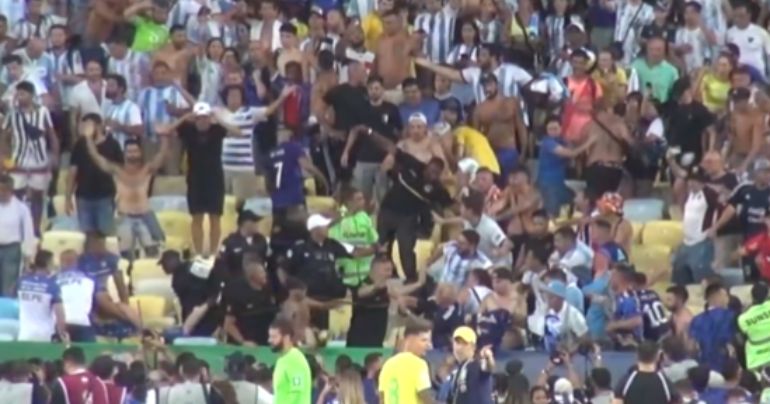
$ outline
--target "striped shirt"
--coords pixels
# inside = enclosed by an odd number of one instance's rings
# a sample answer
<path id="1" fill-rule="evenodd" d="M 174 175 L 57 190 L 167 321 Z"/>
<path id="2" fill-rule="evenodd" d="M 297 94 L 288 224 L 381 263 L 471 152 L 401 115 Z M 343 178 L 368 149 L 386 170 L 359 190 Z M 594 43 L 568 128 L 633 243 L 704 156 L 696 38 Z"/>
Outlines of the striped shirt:
<path id="1" fill-rule="evenodd" d="M 565 35 L 566 27 L 571 24 L 582 24 L 580 17 L 576 15 L 570 16 L 569 17 L 556 15 L 548 15 L 545 19 L 546 36 L 548 39 L 548 51 L 552 59 L 558 59 L 566 43 L 565 40 Z"/>
<path id="2" fill-rule="evenodd" d="M 222 157 L 223 168 L 227 171 L 252 171 L 255 169 L 254 162 L 252 138 L 256 123 L 266 117 L 266 108 L 262 107 L 243 107 L 234 112 L 227 110 L 220 111 L 221 117 L 226 122 L 241 129 L 241 136 L 225 138 L 223 142 Z"/>
<path id="3" fill-rule="evenodd" d="M 169 12 L 167 21 L 167 25 L 169 28 L 175 25 L 180 25 L 185 26 L 196 17 L 202 7 L 205 6 L 211 11 L 211 14 L 217 14 L 221 12 L 218 0 L 209 1 L 181 0 L 176 2 Z"/>
<path id="4" fill-rule="evenodd" d="M 225 47 L 237 47 L 242 36 L 248 35 L 248 29 L 242 25 L 236 23 L 222 24 L 214 20 L 209 19 L 208 21 L 202 23 L 195 19 L 191 19 L 186 26 L 186 32 L 190 41 L 197 44 L 206 44 L 211 38 L 219 38 L 223 43 Z"/>
<path id="5" fill-rule="evenodd" d="M 654 14 L 653 7 L 648 4 L 641 2 L 638 4 L 630 4 L 629 0 L 620 1 L 618 6 L 614 36 L 615 42 L 621 42 L 623 50 L 623 66 L 628 66 L 636 57 L 639 50 L 639 43 L 638 39 L 642 28 L 652 22 L 654 18 Z"/>
<path id="6" fill-rule="evenodd" d="M 280 28 L 283 23 L 279 20 L 273 21 L 270 49 L 273 53 L 274 52 L 282 47 L 280 39 Z M 260 20 L 252 21 L 250 31 L 250 41 L 257 41 L 262 39 L 262 32 L 263 22 Z"/>
<path id="7" fill-rule="evenodd" d="M 7 85 L 5 92 L 0 99 L 1 102 L 7 106 L 14 104 L 15 100 L 16 86 L 23 81 L 27 81 L 33 84 L 35 91 L 35 96 L 34 100 L 37 104 L 41 102 L 41 95 L 48 94 L 47 86 L 45 84 L 39 77 L 37 73 L 34 69 L 25 68 L 23 74 L 18 80 L 12 81 L 9 78 L 6 71 L 3 71 L 2 78 L 2 82 Z"/>
<path id="8" fill-rule="evenodd" d="M 479 29 L 480 33 L 480 38 L 482 43 L 495 43 L 499 40 L 502 29 L 502 23 L 497 19 L 493 19 L 489 21 L 485 22 L 477 19 L 476 24 Z"/>
<path id="9" fill-rule="evenodd" d="M 140 108 L 136 103 L 126 98 L 124 98 L 121 102 L 115 103 L 111 101 L 108 101 L 105 106 L 105 119 L 109 119 L 121 125 L 131 126 L 140 125 L 143 123 Z M 127 133 L 112 130 L 112 135 L 122 148 L 124 147 L 126 141 L 134 136 Z"/>
<path id="10" fill-rule="evenodd" d="M 48 165 L 48 147 L 47 132 L 53 127 L 48 109 L 42 106 L 34 106 L 31 110 L 26 112 L 13 108 L 9 112 L 5 117 L 2 129 L 11 131 L 12 139 L 12 152 L 11 157 L 15 167 L 29 170 L 46 169 Z"/>
<path id="11" fill-rule="evenodd" d="M 25 18 L 26 8 L 26 0 L 4 0 L 0 2 L 0 14 L 6 17 L 8 24 L 8 32 L 12 32 L 16 23 L 23 20 Z"/>
<path id="12" fill-rule="evenodd" d="M 446 64 L 454 65 L 463 60 L 467 57 L 468 61 L 476 62 L 478 55 L 478 45 L 474 45 L 458 44 L 460 45 L 455 45 L 449 53 L 446 59 Z"/>
<path id="13" fill-rule="evenodd" d="M 76 50 L 69 52 L 65 50 L 57 54 L 52 50 L 48 50 L 47 55 L 52 64 L 51 84 L 57 89 L 59 96 L 60 104 L 64 110 L 69 110 L 69 102 L 62 102 L 65 100 L 69 100 L 72 92 L 74 85 L 61 83 L 58 79 L 59 75 L 82 75 L 84 72 L 81 54 Z"/>
<path id="14" fill-rule="evenodd" d="M 532 76 L 527 71 L 516 65 L 503 63 L 491 72 L 497 77 L 499 91 L 505 97 L 511 97 L 518 96 L 520 87 L 532 80 Z M 461 73 L 464 81 L 472 85 L 475 99 L 477 103 L 483 102 L 486 98 L 484 91 L 484 87 L 481 82 L 482 68 L 473 66 L 462 70 Z"/>
<path id="15" fill-rule="evenodd" d="M 118 58 L 111 56 L 108 60 L 107 69 L 108 73 L 120 75 L 126 79 L 127 85 L 127 97 L 132 100 L 137 101 L 138 94 L 142 87 L 144 82 L 150 71 L 150 60 L 149 55 L 129 49 L 124 57 Z"/>
<path id="16" fill-rule="evenodd" d="M 440 63 L 444 62 L 450 50 L 454 38 L 456 18 L 456 11 L 448 6 L 435 13 L 421 13 L 417 15 L 414 25 L 415 30 L 421 30 L 425 32 L 425 38 L 423 46 L 424 53 L 433 61 Z"/>
<path id="17" fill-rule="evenodd" d="M 43 53 L 38 57 L 34 59 L 30 57 L 25 48 L 20 48 L 12 53 L 21 57 L 24 68 L 36 73 L 40 80 L 43 81 L 48 88 L 52 82 L 52 77 L 54 73 L 54 61 L 47 53 Z"/>
<path id="18" fill-rule="evenodd" d="M 47 16 L 41 16 L 37 23 L 28 20 L 24 18 L 15 23 L 11 31 L 9 31 L 9 36 L 15 39 L 19 43 L 27 40 L 32 37 L 39 37 L 45 39 L 47 39 L 50 28 L 54 23 L 53 19 Z"/>
<path id="19" fill-rule="evenodd" d="M 175 118 L 168 112 L 167 103 L 177 108 L 188 108 L 189 105 L 176 85 L 170 85 L 161 87 L 150 86 L 143 89 L 139 92 L 138 99 L 138 104 L 142 112 L 142 119 L 144 120 L 146 137 L 153 141 L 157 141 L 157 135 L 154 128 L 155 124 L 168 124 L 174 121 Z"/>
<path id="20" fill-rule="evenodd" d="M 200 101 L 208 103 L 211 105 L 221 105 L 221 99 L 220 92 L 223 82 L 223 70 L 221 64 L 206 58 L 197 58 L 197 67 L 201 82 L 201 87 L 198 99 Z"/>
<path id="21" fill-rule="evenodd" d="M 346 11 L 346 15 L 351 18 L 356 18 L 360 19 L 378 9 L 376 0 L 350 0 L 347 5 Z"/>
<path id="22" fill-rule="evenodd" d="M 681 56 L 685 64 L 685 70 L 689 73 L 699 70 L 711 56 L 711 48 L 706 36 L 706 34 L 702 28 L 698 27 L 694 29 L 690 29 L 686 27 L 679 27 L 676 32 L 674 41 L 675 45 L 680 46 L 686 44 L 691 46 L 691 51 Z"/>

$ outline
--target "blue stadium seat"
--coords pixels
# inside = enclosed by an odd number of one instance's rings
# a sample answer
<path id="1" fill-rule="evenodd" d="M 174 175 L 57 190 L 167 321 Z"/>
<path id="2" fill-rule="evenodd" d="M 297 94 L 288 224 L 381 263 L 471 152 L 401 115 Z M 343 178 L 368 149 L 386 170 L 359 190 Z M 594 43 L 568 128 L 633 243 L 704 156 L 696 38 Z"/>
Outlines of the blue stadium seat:
<path id="1" fill-rule="evenodd" d="M 18 301 L 15 299 L 3 297 L 0 297 L 0 319 L 8 319 L 17 320 L 19 317 L 19 308 Z"/>
<path id="2" fill-rule="evenodd" d="M 178 195 L 163 195 L 159 196 L 152 196 L 149 201 L 152 210 L 157 212 L 164 211 L 171 211 L 188 212 L 186 196 Z"/>
<path id="3" fill-rule="evenodd" d="M 638 199 L 629 199 L 624 202 L 623 210 L 624 218 L 634 222 L 644 223 L 655 220 L 661 220 L 663 217 L 664 201 L 659 199 L 651 198 L 640 198 Z"/>

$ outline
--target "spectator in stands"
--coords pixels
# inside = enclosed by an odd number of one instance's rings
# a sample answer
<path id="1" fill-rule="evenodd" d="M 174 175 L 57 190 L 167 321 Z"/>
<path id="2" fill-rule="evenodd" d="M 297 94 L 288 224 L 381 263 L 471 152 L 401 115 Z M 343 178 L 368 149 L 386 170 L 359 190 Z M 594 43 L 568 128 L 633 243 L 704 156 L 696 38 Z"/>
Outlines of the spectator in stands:
<path id="1" fill-rule="evenodd" d="M 493 284 L 492 277 L 489 271 L 484 269 L 472 269 L 469 273 L 465 283 L 458 296 L 458 302 L 462 304 L 463 313 L 473 315 L 477 314 L 483 301 L 492 291 Z"/>
<path id="2" fill-rule="evenodd" d="M 19 330 L 18 341 L 30 341 L 49 342 L 55 334 L 63 342 L 69 342 L 69 337 L 66 328 L 66 319 L 61 297 L 61 291 L 55 280 L 50 274 L 53 269 L 53 254 L 46 250 L 39 250 L 28 272 L 19 278 L 18 287 L 19 313 Z"/>
<path id="3" fill-rule="evenodd" d="M 160 150 L 149 162 L 145 162 L 142 150 L 139 144 L 134 141 L 128 141 L 124 146 L 124 165 L 118 165 L 109 161 L 99 154 L 94 141 L 94 137 L 97 132 L 96 125 L 91 121 L 83 121 L 80 127 L 81 134 L 86 138 L 86 143 L 89 155 L 99 169 L 111 175 L 116 184 L 117 194 L 117 210 L 119 214 L 119 222 L 117 232 L 120 243 L 121 254 L 132 257 L 135 249 L 140 247 L 145 250 L 146 255 L 155 256 L 159 255 L 158 244 L 162 240 L 162 235 L 153 212 L 149 205 L 149 188 L 152 177 L 160 168 L 165 160 L 169 140 L 167 136 L 161 136 L 161 145 Z"/>
<path id="4" fill-rule="evenodd" d="M 115 184 L 109 174 L 98 169 L 94 161 L 88 154 L 86 137 L 79 137 L 75 143 L 70 160 L 70 166 L 65 197 L 65 214 L 73 215 L 77 206 L 77 217 L 80 230 L 85 233 L 96 232 L 107 235 L 114 235 L 115 197 L 116 192 Z M 89 113 L 83 116 L 80 125 L 85 125 L 86 121 L 95 128 L 93 141 L 99 154 L 105 159 L 113 164 L 122 165 L 123 161 L 123 155 L 120 144 L 109 134 L 105 132 L 102 119 L 98 114 Z"/>
<path id="5" fill-rule="evenodd" d="M 453 355 L 457 362 L 456 367 L 452 372 L 450 382 L 452 386 L 447 402 L 462 404 L 491 404 L 491 386 L 492 373 L 495 368 L 495 360 L 490 346 L 479 348 L 477 357 L 476 334 L 470 327 L 460 326 L 453 332 L 452 347 Z"/>
<path id="6" fill-rule="evenodd" d="M 478 247 L 479 251 L 490 259 L 494 265 L 509 265 L 511 262 L 511 254 L 512 244 L 498 223 L 491 217 L 484 213 L 485 195 L 477 191 L 472 191 L 462 201 L 461 215 L 463 220 L 463 225 L 466 230 L 473 230 L 477 232 L 480 238 Z"/>
<path id="7" fill-rule="evenodd" d="M 636 346 L 643 336 L 643 317 L 639 302 L 633 290 L 634 278 L 634 273 L 632 268 L 626 267 L 619 267 L 613 271 L 611 283 L 612 291 L 615 297 L 614 311 L 612 316 L 612 320 L 607 324 L 607 331 L 613 340 L 617 348 L 622 349 Z"/>
<path id="8" fill-rule="evenodd" d="M 260 234 L 257 227 L 262 218 L 254 213 L 250 210 L 243 209 L 239 214 L 237 220 L 238 230 L 230 234 L 222 241 L 217 258 L 216 267 L 222 269 L 228 276 L 238 276 L 242 274 L 242 257 L 244 252 L 248 250 L 256 252 L 264 259 L 268 259 L 268 242 L 264 235 Z"/>
<path id="9" fill-rule="evenodd" d="M 145 129 L 141 112 L 138 105 L 129 96 L 127 80 L 132 79 L 115 74 L 111 74 L 106 77 L 106 85 L 105 96 L 109 101 L 105 106 L 104 116 L 106 129 L 118 144 L 122 146 L 127 139 L 135 139 L 141 137 Z M 141 70 L 141 68 L 128 68 L 132 70 Z"/>
<path id="10" fill-rule="evenodd" d="M 379 403 L 379 395 L 377 389 L 377 377 L 382 367 L 383 359 L 382 354 L 378 352 L 372 352 L 374 353 L 367 354 L 363 361 L 364 369 L 364 379 L 363 377 L 364 392 L 367 404 L 374 403 Z"/>
<path id="11" fill-rule="evenodd" d="M 402 344 L 403 349 L 385 362 L 380 373 L 378 386 L 382 404 L 415 403 L 434 403 L 431 388 L 431 381 L 429 369 L 427 363 L 423 357 L 431 346 L 431 329 L 430 325 L 419 320 L 408 323 L 405 329 Z"/>
<path id="12" fill-rule="evenodd" d="M 670 320 L 662 302 L 657 292 L 649 288 L 649 284 L 647 276 L 641 272 L 635 272 L 634 277 L 633 286 L 643 318 L 643 338 L 647 340 L 658 341 L 665 335 L 670 333 Z"/>
<path id="13" fill-rule="evenodd" d="M 699 168 L 694 168 L 689 174 L 687 178 L 688 195 L 683 208 L 683 232 L 684 238 L 682 243 L 679 247 L 674 258 L 671 281 L 678 285 L 684 285 L 698 283 L 713 274 L 712 263 L 714 259 L 714 242 L 707 232 L 712 228 L 720 206 L 718 194 L 709 187 L 705 186 L 706 176 Z"/>
<path id="14" fill-rule="evenodd" d="M 2 396 L 4 401 L 16 403 L 48 403 L 50 398 L 47 388 L 43 384 L 45 380 L 35 380 L 32 366 L 27 362 L 20 360 L 15 360 L 4 364 L 0 382 L 0 389 L 2 389 Z"/>
<path id="15" fill-rule="evenodd" d="M 664 403 L 670 404 L 674 402 L 674 394 L 672 382 L 657 368 L 660 352 L 657 343 L 649 341 L 645 341 L 638 345 L 637 354 L 637 366 L 618 382 L 614 394 L 616 400 L 622 400 L 623 404 Z"/>
<path id="16" fill-rule="evenodd" d="M 609 370 L 603 367 L 596 367 L 591 370 L 590 379 L 591 384 L 593 387 L 593 395 L 591 399 L 591 404 L 612 404 L 613 398 L 613 391 L 611 381 L 612 376 Z"/>
<path id="17" fill-rule="evenodd" d="M 492 267 L 492 263 L 486 255 L 478 249 L 480 238 L 479 234 L 474 230 L 463 230 L 457 237 L 455 241 L 447 243 L 440 249 L 436 249 L 433 256 L 429 261 L 434 276 L 439 283 L 446 283 L 452 285 L 458 289 L 464 284 L 470 270 L 478 268 L 487 269 Z"/>
<path id="18" fill-rule="evenodd" d="M 737 396 L 743 401 L 740 402 L 750 402 L 752 399 L 752 394 L 747 388 L 743 387 L 744 383 L 743 383 L 745 372 L 741 366 L 741 364 L 737 358 L 729 358 L 728 359 L 723 366 L 722 375 L 724 378 L 724 383 L 723 387 L 726 391 L 726 395 Z M 743 394 L 739 394 L 741 391 Z"/>
<path id="19" fill-rule="evenodd" d="M 101 355 L 94 359 L 89 367 L 89 371 L 99 378 L 104 384 L 107 391 L 108 403 L 125 403 L 128 391 L 125 387 L 115 383 L 114 379 L 116 367 L 116 364 L 112 357 L 108 355 Z"/>
<path id="20" fill-rule="evenodd" d="M 686 288 L 681 285 L 675 285 L 668 288 L 664 300 L 664 304 L 666 308 L 671 314 L 670 320 L 671 324 L 671 330 L 675 336 L 687 336 L 693 316 L 687 305 L 689 294 Z"/>
<path id="21" fill-rule="evenodd" d="M 693 388 L 698 393 L 698 399 L 707 404 L 712 404 L 727 403 L 727 390 L 723 388 L 713 388 L 708 386 L 710 370 L 707 365 L 702 364 L 688 369 L 687 374 L 689 380 Z"/>
<path id="22" fill-rule="evenodd" d="M 293 324 L 289 319 L 278 317 L 269 327 L 269 343 L 272 350 L 280 355 L 276 362 L 273 374 L 273 391 L 275 403 L 300 404 L 311 403 L 312 381 L 310 367 L 304 354 L 295 347 Z"/>
<path id="23" fill-rule="evenodd" d="M 580 310 L 565 301 L 567 294 L 567 285 L 561 280 L 550 280 L 544 291 L 548 301 L 548 310 L 544 320 L 544 327 L 542 332 L 545 350 L 552 354 L 559 352 L 565 353 L 569 355 L 576 350 L 579 342 L 587 337 L 588 329 L 585 318 Z M 530 330 L 540 336 L 541 332 Z"/>
<path id="24" fill-rule="evenodd" d="M 590 247 L 578 240 L 575 231 L 570 227 L 565 226 L 559 228 L 554 235 L 554 246 L 555 250 L 549 259 L 549 266 L 553 267 L 557 267 L 566 273 L 569 281 L 584 284 L 590 280 L 590 270 L 592 266 L 594 253 Z"/>
<path id="25" fill-rule="evenodd" d="M 204 375 L 206 374 L 203 363 L 200 359 L 193 357 L 189 357 L 181 362 L 180 373 L 181 381 L 169 387 L 162 387 L 158 393 L 159 399 L 159 404 L 170 404 L 187 401 L 194 402 L 201 402 L 215 404 L 224 404 L 225 400 L 217 389 L 205 382 Z"/>
<path id="26" fill-rule="evenodd" d="M 245 356 L 238 351 L 226 357 L 225 373 L 231 385 L 234 388 L 238 403 L 270 404 L 273 403 L 273 396 L 271 393 L 260 386 L 245 380 L 247 370 L 249 366 Z"/>
<path id="27" fill-rule="evenodd" d="M 165 250 L 161 256 L 159 264 L 165 273 L 171 276 L 171 286 L 180 304 L 183 324 L 183 334 L 193 336 L 211 336 L 219 327 L 222 323 L 222 313 L 217 307 L 225 277 L 214 273 L 217 269 L 211 267 L 210 261 L 199 259 L 192 261 L 184 261 L 179 252 L 172 250 Z"/>
<path id="28" fill-rule="evenodd" d="M 62 363 L 64 374 L 56 380 L 52 388 L 51 397 L 51 404 L 111 404 L 106 386 L 102 380 L 86 368 L 86 359 L 82 348 L 78 347 L 72 347 L 65 350 L 62 355 Z"/>
<path id="29" fill-rule="evenodd" d="M 688 356 L 687 341 L 684 336 L 668 336 L 661 341 L 661 345 L 663 352 L 663 357 L 661 363 L 661 369 L 667 378 L 673 383 L 677 383 L 688 379 L 688 370 L 698 366 L 698 362 L 694 359 Z M 710 371 L 708 385 L 714 387 L 722 385 L 724 381 L 722 376 L 718 372 Z"/>
<path id="30" fill-rule="evenodd" d="M 717 192 L 720 201 L 719 212 L 724 211 L 726 202 L 739 184 L 739 179 L 735 173 L 726 170 L 724 162 L 720 153 L 716 151 L 710 151 L 705 153 L 701 164 L 703 170 L 707 176 L 706 181 L 707 186 Z M 717 233 L 717 237 L 714 241 L 715 254 L 714 263 L 716 268 L 721 268 L 734 267 L 737 262 L 733 256 L 733 253 L 741 241 L 741 232 L 737 221 L 733 219 Z"/>
<path id="31" fill-rule="evenodd" d="M 433 348 L 443 350 L 447 349 L 451 346 L 452 334 L 455 329 L 463 323 L 463 316 L 457 298 L 457 290 L 455 286 L 445 283 L 437 284 L 434 295 L 429 298 L 422 306 L 422 316 L 432 322 L 431 340 Z"/>
<path id="32" fill-rule="evenodd" d="M 6 174 L 0 174 L 0 228 L 4 229 L 0 234 L 0 295 L 10 297 L 14 295 L 17 287 L 17 283 L 22 266 L 23 257 L 33 257 L 35 248 L 35 234 L 32 216 L 28 206 L 14 195 L 14 182 L 12 177 Z"/>
<path id="33" fill-rule="evenodd" d="M 230 279 L 225 285 L 223 293 L 223 303 L 227 314 L 224 323 L 224 328 L 233 342 L 246 346 L 265 345 L 268 340 L 268 329 L 276 314 L 278 308 L 275 293 L 269 283 L 263 260 L 256 252 L 246 252 L 243 257 L 243 264 L 244 272 L 243 276 Z"/>
<path id="34" fill-rule="evenodd" d="M 569 282 L 568 278 L 569 274 L 560 269 L 551 269 L 544 274 L 544 280 L 546 284 L 552 281 L 558 281 L 563 283 L 566 285 L 565 296 L 566 302 L 577 309 L 580 313 L 584 313 L 585 297 L 580 289 L 575 282 Z"/>
<path id="35" fill-rule="evenodd" d="M 538 257 L 539 260 L 546 264 L 548 259 L 554 250 L 554 236 L 549 230 L 549 218 L 545 210 L 539 209 L 531 213 L 528 218 L 529 224 L 525 233 L 520 238 L 520 243 L 521 247 L 513 268 L 520 269 L 526 267 L 528 257 L 533 256 Z"/>
<path id="36" fill-rule="evenodd" d="M 97 289 L 95 280 L 81 270 L 78 265 L 78 254 L 73 250 L 66 250 L 60 254 L 60 272 L 56 274 L 55 279 L 61 293 L 61 299 L 66 320 L 66 329 L 71 341 L 76 342 L 96 342 L 96 334 L 91 322 L 92 307 L 96 296 Z"/>
<path id="37" fill-rule="evenodd" d="M 731 345 L 736 334 L 735 313 L 728 308 L 729 296 L 726 288 L 721 283 L 712 283 L 705 288 L 706 307 L 704 312 L 694 317 L 691 323 L 689 334 L 693 341 L 697 343 L 699 350 L 699 362 L 708 365 L 711 369 L 719 372 L 733 349 Z"/>

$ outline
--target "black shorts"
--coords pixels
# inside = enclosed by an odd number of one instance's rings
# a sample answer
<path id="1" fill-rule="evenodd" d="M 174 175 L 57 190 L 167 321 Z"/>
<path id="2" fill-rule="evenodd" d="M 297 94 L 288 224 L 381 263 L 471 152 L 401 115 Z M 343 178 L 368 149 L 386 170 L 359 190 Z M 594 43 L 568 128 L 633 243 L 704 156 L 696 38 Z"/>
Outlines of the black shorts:
<path id="1" fill-rule="evenodd" d="M 208 184 L 188 182 L 187 193 L 187 200 L 189 213 L 194 215 L 200 214 L 223 215 L 225 192 L 224 183 L 220 184 Z"/>
<path id="2" fill-rule="evenodd" d="M 607 165 L 599 163 L 595 163 L 588 166 L 584 173 L 586 184 L 586 188 L 585 192 L 590 201 L 594 202 L 600 198 L 604 193 L 611 192 L 617 192 L 623 177 L 623 170 L 621 166 Z"/>

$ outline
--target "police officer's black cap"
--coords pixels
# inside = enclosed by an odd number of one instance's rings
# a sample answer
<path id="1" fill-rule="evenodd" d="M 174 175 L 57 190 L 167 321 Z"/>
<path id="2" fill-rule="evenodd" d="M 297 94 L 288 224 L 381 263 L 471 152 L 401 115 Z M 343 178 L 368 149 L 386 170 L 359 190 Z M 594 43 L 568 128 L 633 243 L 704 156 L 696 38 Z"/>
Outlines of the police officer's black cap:
<path id="1" fill-rule="evenodd" d="M 158 262 L 158 265 L 161 265 L 166 262 L 170 260 L 174 260 L 179 261 L 181 260 L 181 255 L 178 251 L 174 250 L 165 250 L 161 255 Z"/>
<path id="2" fill-rule="evenodd" d="M 237 222 L 239 226 L 246 222 L 252 221 L 253 222 L 257 222 L 259 221 L 263 218 L 252 211 L 247 209 L 245 209 L 240 212 L 238 217 Z"/>

